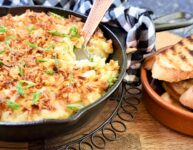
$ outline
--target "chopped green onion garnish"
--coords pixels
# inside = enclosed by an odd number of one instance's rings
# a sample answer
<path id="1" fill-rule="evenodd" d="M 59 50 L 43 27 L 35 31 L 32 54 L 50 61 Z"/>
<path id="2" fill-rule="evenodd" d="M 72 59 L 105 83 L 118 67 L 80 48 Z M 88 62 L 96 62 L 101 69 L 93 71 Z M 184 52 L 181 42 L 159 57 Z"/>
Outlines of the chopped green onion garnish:
<path id="1" fill-rule="evenodd" d="M 78 29 L 74 26 L 71 27 L 69 32 L 71 37 L 80 37 L 79 32 L 78 34 Z"/>
<path id="2" fill-rule="evenodd" d="M 47 62 L 49 60 L 45 59 L 38 59 L 35 61 L 40 62 Z"/>
<path id="3" fill-rule="evenodd" d="M 7 32 L 7 28 L 4 26 L 0 26 L 0 33 L 6 33 Z"/>
<path id="4" fill-rule="evenodd" d="M 93 57 L 89 57 L 89 61 L 92 62 L 94 61 L 94 58 Z"/>
<path id="5" fill-rule="evenodd" d="M 45 48 L 45 51 L 47 51 L 55 48 L 55 44 L 54 46 L 53 44 L 48 46 Z"/>
<path id="6" fill-rule="evenodd" d="M 38 46 L 34 43 L 26 42 L 27 45 L 32 48 L 37 48 Z"/>
<path id="7" fill-rule="evenodd" d="M 2 54 L 6 51 L 4 50 L 2 50 L 1 49 L 0 54 Z"/>
<path id="8" fill-rule="evenodd" d="M 9 46 L 10 44 L 10 40 L 14 38 L 16 36 L 9 36 L 5 39 L 4 43 L 5 41 L 5 44 Z"/>
<path id="9" fill-rule="evenodd" d="M 20 95 L 24 96 L 25 94 L 25 90 L 24 92 L 23 87 L 21 83 L 19 81 L 18 84 L 16 86 L 16 90 Z"/>
<path id="10" fill-rule="evenodd" d="M 20 108 L 20 105 L 10 100 L 7 100 L 6 103 L 11 109 L 16 110 Z"/>
<path id="11" fill-rule="evenodd" d="M 18 66 L 19 74 L 21 77 L 25 74 L 24 73 L 23 66 Z"/>
<path id="12" fill-rule="evenodd" d="M 1 60 L 0 62 L 0 66 L 2 66 L 4 64 Z"/>
<path id="13" fill-rule="evenodd" d="M 118 78 L 113 75 L 111 75 L 108 80 L 109 86 L 112 86 L 117 79 Z"/>
<path id="14" fill-rule="evenodd" d="M 72 75 L 70 74 L 68 78 L 68 80 L 72 82 L 74 79 Z"/>
<path id="15" fill-rule="evenodd" d="M 81 104 L 69 104 L 65 105 L 68 106 L 66 107 L 74 111 L 77 111 L 83 108 L 85 106 Z"/>
<path id="16" fill-rule="evenodd" d="M 30 33 L 31 33 L 35 30 L 35 26 L 34 25 L 30 25 L 32 26 L 27 27 L 27 31 Z"/>
<path id="17" fill-rule="evenodd" d="M 49 30 L 48 32 L 52 34 L 52 35 L 64 37 L 67 37 L 68 35 L 55 30 Z"/>
<path id="18" fill-rule="evenodd" d="M 38 102 L 42 92 L 40 91 L 38 91 L 33 94 L 32 104 L 36 105 Z"/>
<path id="19" fill-rule="evenodd" d="M 53 70 L 49 70 L 45 72 L 47 73 L 45 74 L 52 75 L 55 73 Z"/>
<path id="20" fill-rule="evenodd" d="M 17 83 L 16 87 L 16 91 L 21 95 L 24 96 L 25 94 L 24 87 L 29 88 L 35 85 L 35 83 L 30 81 L 25 80 L 21 80 Z M 25 86 L 22 84 L 27 84 Z"/>
<path id="21" fill-rule="evenodd" d="M 64 17 L 52 12 L 49 12 L 48 14 L 56 17 L 62 19 L 64 19 Z"/>
<path id="22" fill-rule="evenodd" d="M 26 88 L 29 88 L 35 86 L 35 83 L 27 80 L 20 80 L 19 83 L 24 84 L 25 83 L 26 84 Z"/>
<path id="23" fill-rule="evenodd" d="M 49 34 L 50 33 L 53 35 L 58 36 L 62 36 L 63 34 L 61 32 L 54 30 L 49 30 Z"/>

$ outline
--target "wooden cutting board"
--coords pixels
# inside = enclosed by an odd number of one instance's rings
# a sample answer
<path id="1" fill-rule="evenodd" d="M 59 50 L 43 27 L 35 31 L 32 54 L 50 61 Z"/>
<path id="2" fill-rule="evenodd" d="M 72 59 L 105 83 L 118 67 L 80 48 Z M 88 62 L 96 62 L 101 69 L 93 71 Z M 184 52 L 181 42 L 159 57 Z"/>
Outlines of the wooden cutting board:
<path id="1" fill-rule="evenodd" d="M 188 150 L 193 149 L 193 138 L 191 137 L 186 136 L 176 132 L 165 127 L 158 122 L 148 113 L 144 107 L 143 102 L 138 106 L 138 111 L 133 122 L 131 122 L 127 123 L 127 128 L 129 129 L 125 132 L 119 135 L 117 140 L 112 142 L 108 142 L 106 146 L 105 150 Z M 157 40 L 156 42 L 157 46 L 155 47 L 159 48 L 174 44 L 182 38 L 176 35 L 175 35 L 168 32 L 162 32 L 157 34 Z M 27 144 L 29 143 L 16 143 L 0 142 L 0 150 L 5 150 L 14 149 L 14 147 L 17 147 L 17 149 L 27 150 L 29 145 Z"/>

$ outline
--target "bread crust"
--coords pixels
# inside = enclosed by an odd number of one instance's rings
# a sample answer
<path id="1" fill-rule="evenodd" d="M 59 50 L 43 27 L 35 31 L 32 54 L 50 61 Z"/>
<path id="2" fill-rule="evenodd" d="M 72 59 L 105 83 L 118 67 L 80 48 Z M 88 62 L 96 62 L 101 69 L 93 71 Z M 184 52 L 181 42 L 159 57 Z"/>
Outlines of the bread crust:
<path id="1" fill-rule="evenodd" d="M 145 69 L 150 70 L 151 70 L 156 59 L 156 56 L 154 55 L 152 56 L 151 56 L 145 59 L 144 64 Z"/>
<path id="2" fill-rule="evenodd" d="M 182 104 L 182 105 L 187 107 L 193 109 L 193 79 L 188 79 L 190 80 L 184 80 L 179 82 L 171 83 L 167 82 L 163 82 L 162 86 L 163 86 L 166 92 L 170 95 L 172 99 L 174 99 Z"/>
<path id="3" fill-rule="evenodd" d="M 173 99 L 173 97 L 172 97 L 166 92 L 162 94 L 161 97 L 161 98 L 169 104 L 170 104 L 181 109 L 185 110 L 187 109 L 180 104 L 180 103 Z"/>
<path id="4" fill-rule="evenodd" d="M 188 79 L 193 78 L 193 70 L 191 71 L 184 71 L 172 68 L 168 68 L 159 64 L 160 63 L 154 62 L 152 69 L 152 76 L 153 78 L 169 82 L 177 82 L 179 81 Z"/>
<path id="5" fill-rule="evenodd" d="M 180 93 L 177 93 L 179 92 L 175 90 L 175 87 L 174 89 L 172 85 L 171 87 L 171 84 L 164 82 L 162 83 L 164 84 L 162 84 L 167 93 L 174 99 L 177 101 L 179 101 L 179 99 L 181 95 Z"/>
<path id="6" fill-rule="evenodd" d="M 193 109 L 193 86 L 191 87 L 186 91 L 182 94 L 179 100 L 181 104 L 191 109 Z"/>
<path id="7" fill-rule="evenodd" d="M 161 50 L 148 57 L 145 61 L 144 66 L 147 70 L 152 70 L 152 76 L 155 80 L 156 79 L 164 81 L 162 85 L 167 93 L 166 93 L 162 96 L 170 100 L 170 98 L 175 100 L 182 104 L 184 106 L 193 109 L 193 34 L 191 37 L 185 38 L 176 44 L 170 47 Z"/>
<path id="8" fill-rule="evenodd" d="M 165 81 L 170 82 L 177 82 L 179 81 L 188 79 L 193 78 L 193 34 L 191 37 L 185 38 L 181 41 L 174 45 L 174 46 L 163 49 L 160 51 L 159 51 L 151 57 L 147 58 L 147 60 L 145 62 L 145 68 L 150 70 L 151 68 L 152 70 L 152 77 L 156 79 Z"/>

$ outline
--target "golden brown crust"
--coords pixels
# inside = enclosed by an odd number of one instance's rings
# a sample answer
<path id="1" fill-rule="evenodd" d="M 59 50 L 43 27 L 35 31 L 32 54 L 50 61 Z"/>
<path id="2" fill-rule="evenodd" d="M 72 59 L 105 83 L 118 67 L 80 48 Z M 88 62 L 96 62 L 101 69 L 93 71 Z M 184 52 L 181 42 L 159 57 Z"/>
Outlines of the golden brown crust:
<path id="1" fill-rule="evenodd" d="M 177 102 L 174 98 L 173 100 L 173 97 L 172 97 L 166 92 L 162 94 L 161 97 L 163 100 L 169 104 L 174 106 L 183 110 L 188 110 L 180 104 L 178 100 Z"/>
<path id="2" fill-rule="evenodd" d="M 156 59 L 156 56 L 154 55 L 152 56 L 151 56 L 145 59 L 144 64 L 145 69 L 150 70 L 151 70 Z"/>
<path id="3" fill-rule="evenodd" d="M 176 82 L 187 79 L 193 78 L 193 71 L 183 71 L 178 69 L 168 68 L 159 64 L 160 63 L 155 62 L 153 65 L 152 70 L 152 76 L 153 78 L 169 82 Z"/>
<path id="4" fill-rule="evenodd" d="M 191 90 L 193 86 L 193 79 L 187 79 L 189 80 L 185 80 L 177 82 L 171 83 L 167 82 L 163 82 L 163 84 L 162 84 L 167 93 L 174 99 L 177 101 L 178 101 L 184 105 L 185 106 L 191 108 L 193 106 L 193 102 L 192 95 L 193 94 Z"/>
<path id="5" fill-rule="evenodd" d="M 153 78 L 166 81 L 169 82 L 177 82 L 179 81 L 188 79 L 193 78 L 193 35 L 187 38 L 186 38 L 179 42 L 175 45 L 161 52 L 156 55 L 156 58 L 152 67 L 152 74 Z"/>
<path id="6" fill-rule="evenodd" d="M 191 109 L 193 109 L 193 86 L 192 86 L 182 94 L 179 100 L 181 104 Z"/>
<path id="7" fill-rule="evenodd" d="M 176 91 L 169 83 L 165 82 L 162 84 L 167 93 L 174 99 L 177 101 L 179 101 L 179 98 L 181 94 Z"/>
<path id="8" fill-rule="evenodd" d="M 167 48 L 172 47 L 170 46 L 160 49 L 149 56 L 145 59 L 144 64 L 145 69 L 150 70 L 152 69 L 153 65 L 154 64 L 156 60 L 156 56 L 161 53 L 165 51 Z"/>

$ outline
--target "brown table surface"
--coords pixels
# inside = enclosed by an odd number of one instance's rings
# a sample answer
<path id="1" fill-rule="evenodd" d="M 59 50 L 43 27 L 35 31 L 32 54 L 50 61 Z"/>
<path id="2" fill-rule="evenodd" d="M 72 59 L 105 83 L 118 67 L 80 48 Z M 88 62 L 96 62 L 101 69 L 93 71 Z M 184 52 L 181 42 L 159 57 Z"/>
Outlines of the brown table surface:
<path id="1" fill-rule="evenodd" d="M 126 123 L 127 127 L 127 131 L 123 133 L 119 134 L 117 140 L 112 142 L 108 142 L 105 149 L 108 150 L 188 150 L 193 149 L 193 138 L 181 134 L 169 129 L 162 125 L 158 122 L 148 113 L 144 107 L 143 102 L 141 102 L 141 103 L 138 107 L 138 111 L 133 122 Z M 169 45 L 174 44 L 181 39 L 177 36 L 167 32 L 162 32 L 157 34 L 157 48 L 160 48 Z M 27 143 L 23 144 L 19 143 L 12 143 L 0 142 L 0 146 L 0 150 L 5 150 L 5 148 L 1 148 L 4 145 L 10 145 L 13 147 L 17 145 L 17 147 L 22 146 L 25 150 L 25 146 L 27 150 L 28 145 Z"/>

